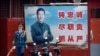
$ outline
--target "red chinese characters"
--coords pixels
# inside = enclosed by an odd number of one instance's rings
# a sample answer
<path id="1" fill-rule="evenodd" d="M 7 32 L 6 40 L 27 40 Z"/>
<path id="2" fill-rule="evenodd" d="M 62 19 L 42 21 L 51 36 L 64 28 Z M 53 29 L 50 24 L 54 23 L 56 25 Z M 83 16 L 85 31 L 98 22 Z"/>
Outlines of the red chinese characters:
<path id="1" fill-rule="evenodd" d="M 83 28 L 82 24 L 77 24 L 77 30 L 82 30 L 83 29 L 82 26 Z"/>
<path id="2" fill-rule="evenodd" d="M 80 42 L 78 41 L 83 40 L 83 36 L 79 35 L 75 37 L 72 35 L 64 36 L 66 35 L 60 35 L 59 38 L 60 43 L 61 42 L 65 42 L 66 40 L 64 39 L 66 38 L 68 43 L 69 41 L 70 43 L 73 42 Z M 75 38 L 75 39 L 74 40 L 74 38 Z"/>
<path id="3" fill-rule="evenodd" d="M 61 42 L 65 42 L 65 36 L 64 35 L 60 35 L 59 38 L 60 43 Z"/>
<path id="4" fill-rule="evenodd" d="M 74 13 L 72 12 L 67 12 L 68 17 L 67 15 L 68 18 L 73 18 L 74 17 Z"/>
<path id="5" fill-rule="evenodd" d="M 76 12 L 76 17 L 78 18 L 82 18 L 83 16 L 82 12 Z"/>
<path id="6" fill-rule="evenodd" d="M 68 18 L 69 19 L 76 18 L 74 17 L 79 18 L 81 19 L 83 16 L 83 12 L 81 11 L 74 12 L 72 11 L 65 12 L 62 10 L 61 9 L 58 13 L 58 18 L 63 19 Z"/>
<path id="7" fill-rule="evenodd" d="M 69 25 L 68 23 L 68 30 L 74 30 L 74 24 L 70 23 Z"/>
<path id="8" fill-rule="evenodd" d="M 65 28 L 65 24 L 59 24 L 59 28 L 60 30 L 64 30 Z"/>
<path id="9" fill-rule="evenodd" d="M 59 19 L 60 18 L 64 18 L 65 17 L 65 13 L 62 11 L 58 12 Z"/>
<path id="10" fill-rule="evenodd" d="M 70 23 L 66 24 L 62 23 L 58 25 L 58 28 L 61 30 L 65 30 L 63 29 L 69 30 L 83 30 L 83 24 L 79 23 L 78 24 Z M 75 28 L 76 26 L 76 29 Z"/>
<path id="11" fill-rule="evenodd" d="M 82 11 L 73 12 L 73 11 L 67 11 L 66 13 L 65 11 L 61 10 L 58 12 L 58 17 L 59 17 L 59 19 L 65 20 L 65 19 L 68 19 L 69 22 L 63 23 L 63 20 L 62 23 L 58 24 L 58 29 L 61 30 L 63 32 L 64 31 L 65 32 L 66 30 L 69 31 L 68 33 L 66 33 L 67 35 L 65 35 L 62 33 L 62 34 L 60 34 L 58 37 L 59 37 L 59 40 L 60 42 L 64 42 L 66 41 L 71 43 L 78 42 L 80 41 L 83 40 L 83 35 L 79 33 L 81 31 L 82 32 L 83 28 L 84 27 L 83 24 L 79 22 L 79 23 L 78 22 L 70 21 L 74 19 L 77 20 L 78 19 L 78 20 L 81 20 L 83 18 L 83 12 Z M 76 35 L 73 34 L 78 32 L 79 34 Z M 68 34 L 69 32 L 72 32 L 70 34 Z M 78 32 L 78 30 L 81 30 Z M 80 34 L 80 35 L 79 34 Z"/>

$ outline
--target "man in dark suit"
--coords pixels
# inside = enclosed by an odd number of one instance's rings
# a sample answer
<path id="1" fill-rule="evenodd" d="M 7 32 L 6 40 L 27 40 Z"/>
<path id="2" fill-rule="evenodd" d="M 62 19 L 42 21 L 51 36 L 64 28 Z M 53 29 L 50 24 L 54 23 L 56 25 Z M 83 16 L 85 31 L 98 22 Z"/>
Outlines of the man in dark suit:
<path id="1" fill-rule="evenodd" d="M 14 46 L 16 49 L 16 56 L 24 56 L 24 52 L 26 44 L 26 39 L 27 41 L 25 34 L 26 36 L 24 29 L 23 31 L 23 26 L 21 22 L 19 25 L 18 23 L 18 31 L 15 32 L 13 43 L 15 46 Z"/>
<path id="2" fill-rule="evenodd" d="M 39 8 L 39 10 L 38 8 L 36 13 L 37 17 L 37 21 L 32 25 L 31 26 L 31 31 L 32 39 L 36 44 L 40 45 L 45 43 L 45 39 L 49 40 L 47 41 L 52 41 L 53 39 L 53 37 L 51 33 L 49 25 L 44 22 L 45 14 L 45 10 L 43 8 Z"/>

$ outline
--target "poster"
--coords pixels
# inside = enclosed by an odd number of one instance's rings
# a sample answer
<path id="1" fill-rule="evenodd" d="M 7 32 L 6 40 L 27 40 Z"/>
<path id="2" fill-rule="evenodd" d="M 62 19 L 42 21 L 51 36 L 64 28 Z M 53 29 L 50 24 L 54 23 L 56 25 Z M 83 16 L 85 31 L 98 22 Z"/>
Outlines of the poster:
<path id="1" fill-rule="evenodd" d="M 25 27 L 27 35 L 27 40 L 28 38 L 27 42 L 34 42 L 32 41 L 31 30 L 31 25 L 35 23 L 37 21 L 36 16 L 37 18 L 36 13 L 37 9 L 39 8 L 43 8 L 45 11 L 45 17 L 44 22 L 48 24 L 50 27 L 51 32 L 53 36 L 53 41 L 50 43 L 55 43 L 57 39 L 59 40 L 61 44 L 77 45 L 89 44 L 87 43 L 88 41 L 88 36 L 87 38 L 88 32 L 88 23 L 87 6 L 85 5 L 77 5 L 79 6 L 75 5 L 62 5 L 58 6 L 54 5 L 56 6 L 46 5 L 39 5 L 41 6 L 37 5 L 26 5 L 24 6 L 25 18 Z"/>

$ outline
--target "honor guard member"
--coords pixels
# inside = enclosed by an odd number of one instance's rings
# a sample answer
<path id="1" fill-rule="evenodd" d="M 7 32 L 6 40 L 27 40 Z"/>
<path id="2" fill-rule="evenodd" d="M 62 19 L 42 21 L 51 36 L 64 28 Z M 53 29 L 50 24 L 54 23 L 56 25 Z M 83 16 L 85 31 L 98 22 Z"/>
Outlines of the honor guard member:
<path id="1" fill-rule="evenodd" d="M 27 48 L 26 42 L 27 38 L 26 37 L 25 31 L 23 29 L 23 25 L 24 24 L 20 23 L 18 25 L 18 31 L 16 31 L 14 36 L 13 43 L 15 46 L 14 46 L 16 49 L 16 56 L 24 56 L 25 48 L 26 46 Z"/>

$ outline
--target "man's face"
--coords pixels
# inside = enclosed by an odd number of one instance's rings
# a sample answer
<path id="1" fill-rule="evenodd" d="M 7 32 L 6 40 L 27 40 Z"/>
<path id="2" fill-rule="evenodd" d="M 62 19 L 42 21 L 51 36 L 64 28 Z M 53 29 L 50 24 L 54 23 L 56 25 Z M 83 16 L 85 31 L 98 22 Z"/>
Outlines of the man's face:
<path id="1" fill-rule="evenodd" d="M 39 23 L 43 23 L 44 19 L 44 11 L 38 11 L 37 18 L 37 19 Z"/>
<path id="2" fill-rule="evenodd" d="M 22 30 L 23 28 L 23 26 L 22 25 L 18 25 L 18 30 Z"/>

